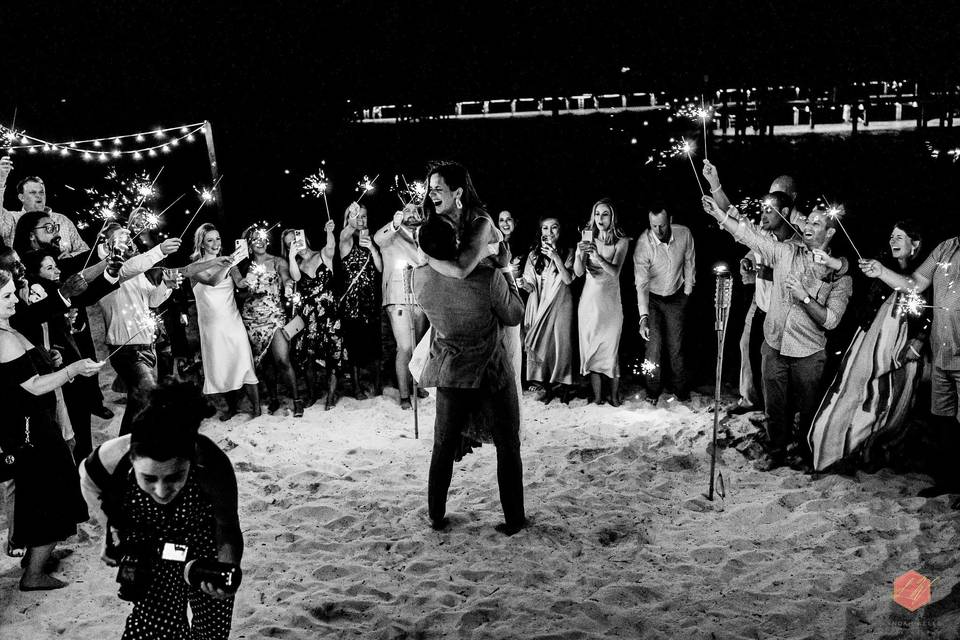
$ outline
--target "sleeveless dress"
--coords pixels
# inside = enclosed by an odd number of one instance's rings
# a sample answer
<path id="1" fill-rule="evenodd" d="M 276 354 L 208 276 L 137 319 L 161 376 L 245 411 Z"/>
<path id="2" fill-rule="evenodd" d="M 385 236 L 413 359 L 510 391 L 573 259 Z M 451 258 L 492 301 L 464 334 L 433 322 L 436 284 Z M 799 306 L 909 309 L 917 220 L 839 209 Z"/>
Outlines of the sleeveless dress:
<path id="1" fill-rule="evenodd" d="M 72 456 L 56 421 L 56 396 L 51 392 L 37 396 L 23 389 L 20 384 L 36 375 L 50 374 L 53 369 L 45 353 L 35 347 L 13 360 L 0 365 L 0 391 L 7 400 L 8 409 L 0 422 L 0 448 L 7 453 L 12 453 L 18 458 L 14 478 L 16 490 L 12 547 L 40 546 L 64 540 L 76 533 L 76 524 L 88 520 L 86 505 L 79 489 L 79 477 Z"/>
<path id="2" fill-rule="evenodd" d="M 619 365 L 618 356 L 623 320 L 619 279 L 622 262 L 615 275 L 609 274 L 588 256 L 584 256 L 585 280 L 578 307 L 578 324 L 580 363 L 581 374 L 599 373 L 612 378 L 619 376 Z M 603 259 L 611 261 L 615 254 L 618 243 L 609 245 L 597 243 L 598 252 Z"/>
<path id="3" fill-rule="evenodd" d="M 221 282 L 213 286 L 197 283 L 192 287 L 196 302 L 204 377 L 203 393 L 208 395 L 237 390 L 246 384 L 257 384 L 250 343 L 234 298 L 234 282 L 228 274 Z"/>
<path id="4" fill-rule="evenodd" d="M 339 308 L 346 345 L 351 357 L 360 362 L 365 362 L 379 358 L 380 346 L 380 309 L 376 303 L 377 286 L 376 281 L 377 270 L 372 258 L 371 252 L 355 241 L 351 250 L 342 260 L 344 269 L 345 289 L 340 301 Z"/>
<path id="5" fill-rule="evenodd" d="M 322 261 L 313 278 L 302 272 L 301 279 L 298 284 L 300 295 L 300 311 L 305 324 L 296 353 L 298 363 L 301 368 L 311 361 L 320 360 L 328 372 L 341 372 L 348 356 L 343 344 L 342 329 L 338 311 L 338 302 L 333 283 L 333 273 Z"/>
<path id="6" fill-rule="evenodd" d="M 259 364 L 269 349 L 277 330 L 282 329 L 286 323 L 281 297 L 282 279 L 279 272 L 266 270 L 264 266 L 251 263 L 248 275 L 253 274 L 255 279 L 248 290 L 251 295 L 243 302 L 241 316 L 247 331 L 252 348 L 255 363 Z"/>
<path id="7" fill-rule="evenodd" d="M 186 584 L 183 577 L 184 563 L 160 560 L 155 563 L 155 573 L 145 596 L 136 603 L 126 622 L 122 640 L 201 639 L 207 640 L 224 639 L 229 637 L 234 597 L 217 600 Z M 165 542 L 187 545 L 189 558 L 216 558 L 216 523 L 213 506 L 200 489 L 195 469 L 191 469 L 187 482 L 173 501 L 166 505 L 159 504 L 138 487 L 132 469 L 124 477 L 120 510 L 123 516 L 124 545 L 129 548 L 144 549 L 154 552 Z M 188 601 L 192 614 L 192 621 L 188 626 L 187 609 Z"/>

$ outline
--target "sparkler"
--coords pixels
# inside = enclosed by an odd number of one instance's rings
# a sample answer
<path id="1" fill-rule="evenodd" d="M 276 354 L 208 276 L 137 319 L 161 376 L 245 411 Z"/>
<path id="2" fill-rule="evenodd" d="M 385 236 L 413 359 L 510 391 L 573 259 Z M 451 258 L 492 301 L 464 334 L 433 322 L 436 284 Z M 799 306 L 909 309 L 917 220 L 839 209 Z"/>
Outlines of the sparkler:
<path id="1" fill-rule="evenodd" d="M 94 242 L 94 244 L 89 251 L 88 255 L 83 266 L 80 271 L 84 271 L 89 265 L 91 259 L 96 250 L 102 235 L 107 224 L 116 219 L 116 214 L 113 210 L 104 208 L 101 212 L 103 222 Z"/>
<path id="2" fill-rule="evenodd" d="M 127 345 L 135 338 L 142 333 L 148 331 L 154 336 L 150 339 L 155 340 L 157 329 L 161 319 L 165 312 L 158 314 L 149 311 L 146 317 L 141 317 L 139 321 L 140 329 L 128 338 L 126 342 L 119 346 L 108 354 L 104 360 L 108 360 Z"/>
<path id="3" fill-rule="evenodd" d="M 946 307 L 927 304 L 926 299 L 921 296 L 916 288 L 910 290 L 898 301 L 898 306 L 900 310 L 908 315 L 916 317 L 921 315 L 922 309 L 927 308 L 948 310 Z"/>
<path id="4" fill-rule="evenodd" d="M 303 192 L 300 197 L 310 197 L 323 199 L 328 220 L 332 219 L 329 208 L 327 193 L 331 185 L 330 181 L 326 178 L 324 170 L 321 168 L 315 174 L 309 175 L 303 179 Z"/>
<path id="5" fill-rule="evenodd" d="M 404 175 L 395 175 L 395 184 L 394 189 L 403 205 L 412 204 L 420 206 L 426 198 L 427 192 L 427 188 L 425 183 L 421 181 L 407 182 Z M 404 182 L 402 188 L 399 183 L 400 179 Z"/>
<path id="6" fill-rule="evenodd" d="M 829 204 L 825 197 L 822 197 L 824 205 L 820 208 L 826 216 L 836 221 L 838 225 L 846 237 L 857 255 L 858 259 L 862 262 L 863 258 L 843 224 L 841 219 L 845 214 L 845 210 L 842 205 Z"/>
<path id="7" fill-rule="evenodd" d="M 646 358 L 641 365 L 640 369 L 645 376 L 649 376 L 653 375 L 656 370 L 659 366 L 658 364 L 653 362 Z"/>
<path id="8" fill-rule="evenodd" d="M 686 154 L 689 161 L 696 181 L 702 197 L 705 195 L 695 164 L 692 158 L 693 146 L 691 142 L 685 139 L 682 144 L 682 151 Z"/>
<path id="9" fill-rule="evenodd" d="M 358 182 L 357 189 L 360 195 L 356 202 L 358 202 L 370 191 L 374 189 L 375 182 L 379 177 L 379 173 L 371 180 L 368 175 L 363 175 L 363 179 Z"/>
<path id="10" fill-rule="evenodd" d="M 196 187 L 194 189 L 200 197 L 201 202 L 196 211 L 194 212 L 183 231 L 178 238 L 182 240 L 184 236 L 189 229 L 198 214 L 206 204 L 215 200 L 215 192 L 219 183 L 222 179 L 222 174 L 209 190 L 205 188 L 201 189 Z"/>

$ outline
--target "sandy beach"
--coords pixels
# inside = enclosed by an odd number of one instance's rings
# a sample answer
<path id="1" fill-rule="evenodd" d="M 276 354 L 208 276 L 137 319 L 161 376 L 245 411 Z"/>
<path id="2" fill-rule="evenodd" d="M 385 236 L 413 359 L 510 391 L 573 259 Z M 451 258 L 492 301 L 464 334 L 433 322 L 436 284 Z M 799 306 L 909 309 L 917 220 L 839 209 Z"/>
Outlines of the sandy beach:
<path id="1" fill-rule="evenodd" d="M 433 397 L 420 402 L 421 439 L 413 439 L 412 413 L 399 410 L 393 394 L 363 401 L 346 398 L 330 413 L 315 404 L 301 421 L 290 417 L 289 406 L 272 416 L 206 422 L 201 430 L 227 451 L 237 471 L 245 542 L 244 581 L 236 601 L 232 638 L 534 638 L 538 639 L 665 638 L 954 638 L 960 619 L 954 566 L 959 555 L 956 513 L 949 508 L 949 498 L 924 499 L 913 496 L 929 479 L 889 473 L 809 476 L 787 468 L 762 473 L 734 446 L 719 450 L 726 498 L 706 501 L 712 421 L 708 397 L 696 394 L 688 405 L 663 401 L 654 409 L 633 398 L 620 408 L 538 403 L 527 392 L 523 400 L 523 458 L 529 528 L 510 538 L 493 531 L 500 518 L 493 446 L 486 445 L 457 464 L 448 507 L 452 526 L 440 533 L 427 526 L 425 489 L 432 439 Z M 50 638 L 93 639 L 119 637 L 130 605 L 116 598 L 115 572 L 98 561 L 99 531 L 89 523 L 66 546 L 75 550 L 58 575 L 72 584 L 64 590 L 43 594 L 16 591 L 19 568 L 14 559 L 0 559 L 0 634 L 5 640 Z M 933 603 L 912 614 L 892 601 L 892 579 L 911 568 L 934 580 Z M 740 416 L 726 425 L 734 438 L 755 428 Z M 119 415 L 109 423 L 99 421 L 99 441 L 118 428 Z"/>

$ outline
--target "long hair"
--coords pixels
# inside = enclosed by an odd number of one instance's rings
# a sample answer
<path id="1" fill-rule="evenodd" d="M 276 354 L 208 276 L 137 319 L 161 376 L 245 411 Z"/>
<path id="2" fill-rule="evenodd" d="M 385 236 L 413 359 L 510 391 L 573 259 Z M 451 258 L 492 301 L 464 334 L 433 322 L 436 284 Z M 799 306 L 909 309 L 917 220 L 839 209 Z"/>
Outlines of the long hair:
<path id="1" fill-rule="evenodd" d="M 203 223 L 197 229 L 194 234 L 193 251 L 190 256 L 190 259 L 194 261 L 200 259 L 203 255 L 203 244 L 206 234 L 212 231 L 217 231 L 216 226 L 211 223 Z M 221 253 L 222 251 L 222 243 L 221 245 Z"/>
<path id="2" fill-rule="evenodd" d="M 564 263 L 569 255 L 569 250 L 561 245 L 563 237 L 563 225 L 557 216 L 542 216 L 538 221 L 536 237 L 531 247 L 530 253 L 533 260 L 535 272 L 540 275 L 549 263 L 548 258 L 541 251 L 543 244 L 542 224 L 547 220 L 556 220 L 559 228 L 556 250 Z"/>
<path id="3" fill-rule="evenodd" d="M 450 161 L 439 161 L 431 163 L 428 167 L 426 183 L 428 186 L 430 177 L 435 174 L 440 175 L 451 190 L 462 188 L 463 193 L 460 199 L 462 207 L 465 211 L 475 210 L 479 209 L 485 213 L 485 204 L 480 200 L 468 170 L 460 162 Z"/>
<path id="4" fill-rule="evenodd" d="M 13 279 L 13 274 L 10 270 L 5 267 L 0 267 L 0 287 L 4 286 Z"/>
<path id="5" fill-rule="evenodd" d="M 615 244 L 621 238 L 627 237 L 619 225 L 619 222 L 614 204 L 612 198 L 604 197 L 594 203 L 591 209 L 590 217 L 585 228 L 590 228 L 595 238 L 599 237 L 599 231 L 594 218 L 598 206 L 606 205 L 609 209 L 611 213 L 611 221 L 612 239 L 605 242 L 605 244 Z"/>
<path id="6" fill-rule="evenodd" d="M 425 184 L 429 187 L 431 176 L 435 174 L 441 176 L 448 187 L 452 191 L 462 187 L 463 192 L 460 198 L 460 203 L 464 213 L 461 219 L 458 231 L 458 247 L 464 243 L 470 226 L 466 223 L 480 217 L 486 217 L 494 228 L 498 227 L 487 211 L 485 203 L 480 199 L 468 170 L 461 163 L 453 161 L 436 161 L 429 164 L 427 172 Z M 428 218 L 433 212 L 432 200 L 428 197 L 424 200 L 425 210 Z"/>

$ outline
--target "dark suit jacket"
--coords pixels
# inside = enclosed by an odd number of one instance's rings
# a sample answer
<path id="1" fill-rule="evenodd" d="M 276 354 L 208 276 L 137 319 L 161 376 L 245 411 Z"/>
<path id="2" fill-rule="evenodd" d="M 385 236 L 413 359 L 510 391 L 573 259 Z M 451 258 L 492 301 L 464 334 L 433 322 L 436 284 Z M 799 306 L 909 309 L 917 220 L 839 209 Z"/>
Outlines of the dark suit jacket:
<path id="1" fill-rule="evenodd" d="M 501 273 L 481 264 L 466 278 L 462 280 L 441 275 L 428 266 L 417 268 L 414 274 L 414 290 L 417 302 L 423 309 L 434 331 L 429 358 L 425 366 L 420 383 L 424 386 L 497 389 L 514 382 L 514 374 L 508 358 L 501 345 L 501 325 L 515 326 L 522 320 L 524 307 L 515 285 L 508 284 Z"/>

